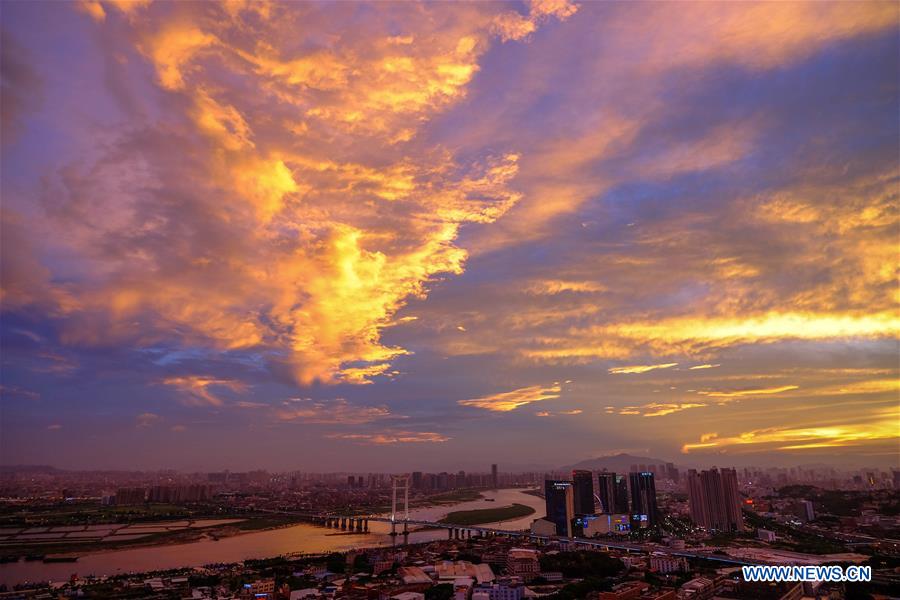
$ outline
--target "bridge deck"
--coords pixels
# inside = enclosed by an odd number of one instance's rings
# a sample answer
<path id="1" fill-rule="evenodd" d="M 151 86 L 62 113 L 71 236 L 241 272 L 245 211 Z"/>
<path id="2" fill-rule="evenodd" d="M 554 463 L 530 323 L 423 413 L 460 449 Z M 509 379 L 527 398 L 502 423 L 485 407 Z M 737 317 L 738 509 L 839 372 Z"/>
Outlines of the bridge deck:
<path id="1" fill-rule="evenodd" d="M 684 551 L 677 551 L 620 542 L 582 538 L 573 538 L 539 535 L 523 530 L 509 530 L 471 525 L 464 526 L 447 523 L 410 519 L 406 520 L 396 519 L 381 515 L 348 515 L 317 513 L 305 513 L 281 511 L 266 511 L 311 518 L 311 520 L 363 520 L 401 525 L 448 529 L 457 529 L 487 534 L 514 537 L 522 537 L 545 542 L 553 542 L 598 548 L 622 550 L 634 553 L 650 553 L 663 551 L 667 554 L 679 557 L 708 560 L 739 566 L 765 564 L 760 562 L 741 560 L 731 557 L 714 554 Z"/>

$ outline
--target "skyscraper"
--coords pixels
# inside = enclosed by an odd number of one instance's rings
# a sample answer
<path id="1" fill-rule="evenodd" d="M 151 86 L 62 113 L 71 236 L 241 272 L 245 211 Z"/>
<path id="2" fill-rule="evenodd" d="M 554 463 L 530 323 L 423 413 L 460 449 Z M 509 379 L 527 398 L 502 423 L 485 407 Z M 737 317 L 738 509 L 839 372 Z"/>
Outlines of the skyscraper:
<path id="1" fill-rule="evenodd" d="M 627 481 L 624 475 L 616 475 L 616 473 L 609 473 L 605 472 L 598 474 L 598 495 L 600 499 L 601 507 L 601 512 L 607 514 L 628 514 Z"/>
<path id="2" fill-rule="evenodd" d="M 653 473 L 646 471 L 629 473 L 631 492 L 631 514 L 634 528 L 652 527 L 658 523 L 659 517 L 656 497 L 655 482 Z"/>
<path id="3" fill-rule="evenodd" d="M 614 503 L 613 507 L 616 514 L 626 514 L 629 512 L 628 489 L 628 482 L 627 477 L 623 474 L 614 475 Z"/>
<path id="4" fill-rule="evenodd" d="M 699 472 L 692 469 L 688 471 L 688 487 L 691 518 L 696 524 L 709 530 L 724 531 L 744 531 L 736 472 L 732 469 L 713 469 Z"/>
<path id="5" fill-rule="evenodd" d="M 613 511 L 614 485 L 615 473 L 602 472 L 597 474 L 598 482 L 598 496 L 600 503 L 600 512 L 606 514 L 611 514 Z"/>
<path id="6" fill-rule="evenodd" d="M 669 462 L 666 465 L 666 477 L 671 480 L 677 482 L 679 478 L 679 474 L 678 470 L 673 463 Z"/>
<path id="7" fill-rule="evenodd" d="M 573 482 L 574 504 L 574 512 L 578 515 L 589 515 L 594 514 L 594 501 L 593 472 L 586 470 L 574 470 L 572 474 Z"/>
<path id="8" fill-rule="evenodd" d="M 491 474 L 492 478 L 491 480 L 493 489 L 498 489 L 498 468 L 497 464 L 491 464 Z"/>
<path id="9" fill-rule="evenodd" d="M 557 535 L 572 537 L 572 522 L 575 516 L 573 483 L 568 481 L 545 480 L 546 519 L 556 524 Z"/>

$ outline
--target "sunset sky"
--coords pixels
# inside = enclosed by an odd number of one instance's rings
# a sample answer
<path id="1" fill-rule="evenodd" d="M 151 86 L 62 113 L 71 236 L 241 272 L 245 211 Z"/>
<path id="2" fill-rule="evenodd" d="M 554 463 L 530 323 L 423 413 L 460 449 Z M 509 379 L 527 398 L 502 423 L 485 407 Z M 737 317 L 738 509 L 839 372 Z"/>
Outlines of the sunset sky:
<path id="1" fill-rule="evenodd" d="M 2 397 L 0 463 L 86 468 L 382 470 L 554 466 L 621 451 L 689 465 L 812 464 L 897 466 L 900 447 L 900 216 L 898 212 L 900 4 L 888 3 L 643 3 L 536 0 L 530 3 L 4 2 L 2 6 Z"/>

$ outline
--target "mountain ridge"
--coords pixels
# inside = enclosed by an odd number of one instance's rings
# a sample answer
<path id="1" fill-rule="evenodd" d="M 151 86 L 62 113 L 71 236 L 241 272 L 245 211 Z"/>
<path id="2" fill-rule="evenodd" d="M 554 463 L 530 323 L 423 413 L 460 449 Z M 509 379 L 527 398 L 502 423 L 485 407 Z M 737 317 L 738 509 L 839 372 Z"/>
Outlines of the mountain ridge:
<path id="1" fill-rule="evenodd" d="M 636 456 L 624 453 L 613 455 L 605 456 L 588 459 L 583 460 L 568 466 L 562 467 L 561 470 L 570 470 L 579 469 L 595 471 L 600 471 L 605 470 L 613 472 L 626 472 L 630 471 L 632 465 L 664 465 L 670 461 L 644 456 Z"/>

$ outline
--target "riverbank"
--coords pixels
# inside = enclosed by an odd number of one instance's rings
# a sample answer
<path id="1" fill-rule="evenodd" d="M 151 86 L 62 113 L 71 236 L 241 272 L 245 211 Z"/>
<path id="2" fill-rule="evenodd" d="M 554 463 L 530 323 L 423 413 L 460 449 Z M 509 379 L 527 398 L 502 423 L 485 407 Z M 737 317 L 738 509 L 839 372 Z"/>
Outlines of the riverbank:
<path id="1" fill-rule="evenodd" d="M 469 526 L 507 521 L 522 518 L 536 513 L 535 508 L 521 504 L 515 503 L 511 505 L 494 508 L 481 509 L 451 512 L 447 516 L 440 520 L 441 523 L 453 524 L 463 526 Z"/>

